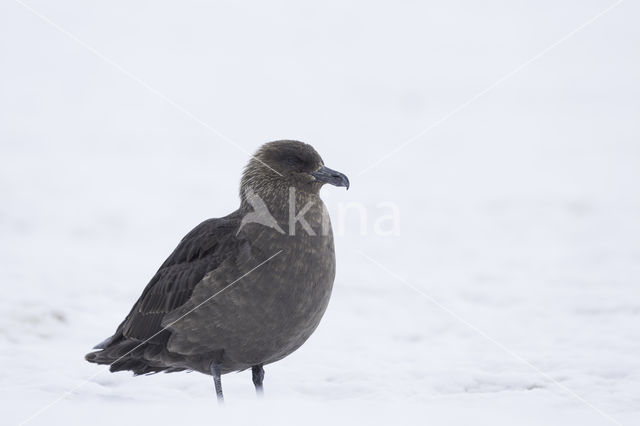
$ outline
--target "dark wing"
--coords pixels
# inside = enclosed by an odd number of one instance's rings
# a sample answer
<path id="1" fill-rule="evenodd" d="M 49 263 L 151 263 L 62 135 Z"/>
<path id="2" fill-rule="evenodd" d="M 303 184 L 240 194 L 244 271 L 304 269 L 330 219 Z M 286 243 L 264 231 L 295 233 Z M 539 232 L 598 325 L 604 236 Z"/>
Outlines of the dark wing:
<path id="1" fill-rule="evenodd" d="M 164 316 L 188 301 L 195 287 L 207 273 L 214 270 L 230 255 L 236 252 L 240 243 L 235 235 L 240 224 L 239 215 L 234 213 L 226 217 L 218 219 L 210 219 L 200 224 L 185 236 L 173 252 L 162 265 L 143 291 L 140 297 L 114 335 L 97 346 L 101 351 L 88 354 L 87 359 L 93 362 L 109 364 L 116 360 L 133 347 L 145 341 L 145 346 L 158 346 L 164 348 L 170 336 L 170 331 L 162 329 L 161 323 Z M 112 372 L 116 366 L 112 364 Z"/>

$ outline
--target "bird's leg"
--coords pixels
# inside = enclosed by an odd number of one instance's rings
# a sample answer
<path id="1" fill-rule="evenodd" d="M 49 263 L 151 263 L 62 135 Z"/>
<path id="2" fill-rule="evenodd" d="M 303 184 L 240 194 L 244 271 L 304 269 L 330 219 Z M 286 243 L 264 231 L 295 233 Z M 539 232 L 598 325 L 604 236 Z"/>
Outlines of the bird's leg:
<path id="1" fill-rule="evenodd" d="M 214 361 L 212 361 L 210 365 L 211 372 L 213 376 L 214 382 L 217 398 L 219 404 L 224 404 L 224 399 L 222 390 L 221 379 L 221 364 L 219 364 Z"/>
<path id="2" fill-rule="evenodd" d="M 263 396 L 263 388 L 264 370 L 262 364 L 256 365 L 252 367 L 252 379 L 255 386 L 257 396 Z"/>

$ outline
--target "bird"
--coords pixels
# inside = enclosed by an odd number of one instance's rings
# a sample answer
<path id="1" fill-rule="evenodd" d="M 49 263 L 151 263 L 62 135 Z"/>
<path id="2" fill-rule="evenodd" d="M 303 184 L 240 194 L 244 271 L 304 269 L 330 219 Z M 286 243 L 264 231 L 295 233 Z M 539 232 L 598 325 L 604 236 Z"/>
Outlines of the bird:
<path id="1" fill-rule="evenodd" d="M 319 193 L 324 184 L 349 188 L 350 182 L 346 175 L 325 166 L 321 157 L 311 145 L 296 140 L 281 140 L 263 144 L 250 159 L 243 171 L 240 183 L 240 207 L 226 216 L 205 220 L 187 234 L 159 268 L 114 334 L 97 345 L 84 357 L 89 362 L 108 365 L 111 372 L 130 371 L 136 376 L 162 372 L 195 371 L 213 376 L 218 403 L 224 403 L 221 378 L 224 374 L 251 369 L 256 394 L 263 395 L 264 366 L 279 361 L 299 348 L 316 329 L 328 305 L 332 290 L 336 266 L 333 235 L 329 215 Z"/>

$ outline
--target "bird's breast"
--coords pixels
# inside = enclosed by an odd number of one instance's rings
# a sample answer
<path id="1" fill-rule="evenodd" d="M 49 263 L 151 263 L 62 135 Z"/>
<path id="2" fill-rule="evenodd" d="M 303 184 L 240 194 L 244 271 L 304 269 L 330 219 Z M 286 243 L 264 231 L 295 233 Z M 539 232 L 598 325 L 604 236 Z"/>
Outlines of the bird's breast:
<path id="1" fill-rule="evenodd" d="M 266 364 L 281 359 L 301 346 L 310 336 L 318 325 L 328 305 L 335 274 L 335 258 L 332 232 L 312 234 L 302 232 L 291 235 L 266 227 L 246 226 L 239 236 L 245 242 L 238 251 L 238 255 L 228 259 L 214 271 L 210 272 L 196 288 L 188 306 L 201 305 L 186 318 L 171 327 L 173 332 L 170 349 L 180 353 L 187 346 L 202 354 L 223 351 L 227 367 L 231 370 L 238 370 L 258 364 Z"/>
<path id="2" fill-rule="evenodd" d="M 253 288 L 252 306 L 248 306 L 243 314 L 250 318 L 256 331 L 244 343 L 243 357 L 248 353 L 253 356 L 242 360 L 250 363 L 260 359 L 262 363 L 273 362 L 284 357 L 295 350 L 306 341 L 317 327 L 328 305 L 335 275 L 335 259 L 333 237 L 330 229 L 326 235 L 301 233 L 294 235 L 272 235 L 265 246 L 254 245 L 251 250 L 262 259 L 278 254 L 249 276 L 248 288 Z"/>

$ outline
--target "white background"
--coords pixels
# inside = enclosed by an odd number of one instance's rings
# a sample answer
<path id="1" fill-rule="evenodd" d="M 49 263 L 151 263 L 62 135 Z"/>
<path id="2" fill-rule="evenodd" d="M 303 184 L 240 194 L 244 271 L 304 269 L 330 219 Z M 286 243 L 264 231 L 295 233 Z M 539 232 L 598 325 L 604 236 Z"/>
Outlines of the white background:
<path id="1" fill-rule="evenodd" d="M 362 1 L 286 2 L 28 1 L 28 5 L 51 20 L 59 30 L 14 0 L 2 0 L 0 9 L 0 403 L 5 424 L 21 423 L 71 389 L 76 390 L 32 419 L 29 424 L 130 424 L 134 422 L 213 424 L 332 422 L 443 424 L 637 424 L 640 420 L 640 120 L 640 31 L 637 2 L 627 0 L 537 58 L 538 54 L 615 3 L 608 1 Z M 250 154 L 263 142 L 287 138 L 314 144 L 328 165 L 350 176 L 352 189 L 322 189 L 335 226 L 338 270 L 331 304 L 317 332 L 297 353 L 266 369 L 266 400 L 256 403 L 249 372 L 224 376 L 227 407 L 216 407 L 210 376 L 182 373 L 135 378 L 84 362 L 83 354 L 113 332 L 156 269 L 189 229 L 206 218 L 223 216 L 236 208 L 239 175 Z M 374 233 L 374 220 L 389 212 L 382 203 L 391 202 L 400 210 L 399 235 L 383 236 Z M 368 219 L 363 236 L 356 209 L 344 207 L 353 202 L 365 207 Z M 375 166 L 368 168 L 427 127 L 432 129 Z"/>

